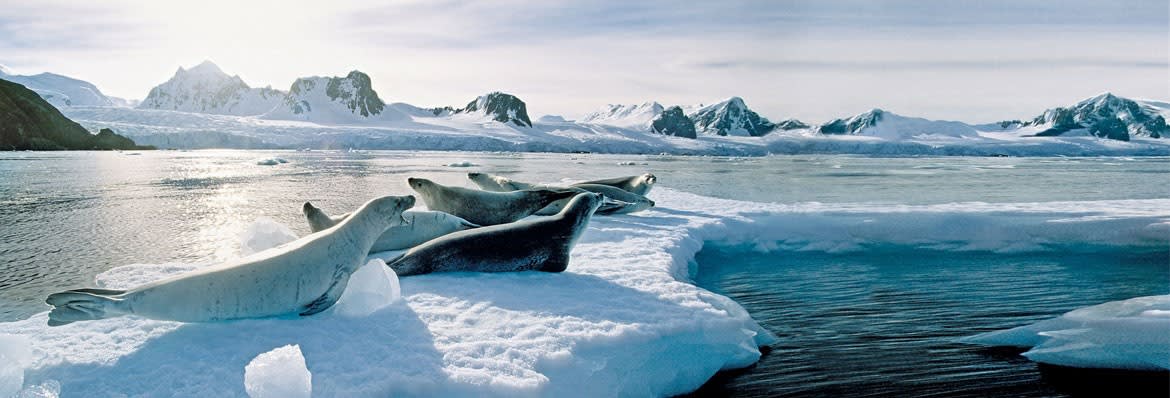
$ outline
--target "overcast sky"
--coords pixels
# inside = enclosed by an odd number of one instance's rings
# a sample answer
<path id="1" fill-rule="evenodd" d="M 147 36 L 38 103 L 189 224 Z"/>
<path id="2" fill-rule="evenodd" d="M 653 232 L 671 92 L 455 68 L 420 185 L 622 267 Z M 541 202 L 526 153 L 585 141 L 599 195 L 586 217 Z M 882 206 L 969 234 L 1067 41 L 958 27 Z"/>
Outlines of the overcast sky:
<path id="1" fill-rule="evenodd" d="M 1167 0 L 1113 1 L 1087 0 L 873 1 L 804 0 L 679 2 L 675 1 L 497 1 L 485 2 L 414 0 L 377 4 L 336 0 L 312 2 L 211 0 L 172 2 L 38 0 L 0 6 L 0 63 L 21 74 L 49 71 L 88 80 L 110 95 L 139 99 L 177 70 L 209 59 L 252 85 L 287 89 L 298 76 L 343 75 L 356 68 L 369 74 L 379 95 L 387 102 L 406 102 L 421 106 L 461 105 L 488 91 L 506 91 L 526 101 L 533 118 L 546 113 L 574 118 L 609 103 L 639 103 L 656 99 L 666 105 L 708 103 L 732 96 L 742 96 L 749 106 L 774 121 L 793 117 L 816 123 L 878 107 L 904 115 L 972 122 L 1031 117 L 1052 106 L 1066 105 L 1104 91 L 1135 98 L 1170 99 L 1170 4 Z"/>

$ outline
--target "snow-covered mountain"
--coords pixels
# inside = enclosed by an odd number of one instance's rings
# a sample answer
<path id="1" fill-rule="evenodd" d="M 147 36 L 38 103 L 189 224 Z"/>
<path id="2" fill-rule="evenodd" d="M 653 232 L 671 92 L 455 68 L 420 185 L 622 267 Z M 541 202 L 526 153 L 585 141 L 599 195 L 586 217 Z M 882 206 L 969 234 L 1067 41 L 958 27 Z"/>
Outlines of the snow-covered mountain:
<path id="1" fill-rule="evenodd" d="M 665 108 L 657 102 L 645 102 L 647 103 L 633 105 L 611 104 L 605 105 L 598 110 L 581 117 L 580 122 L 584 123 L 604 125 L 641 130 L 649 130 L 652 122 L 664 112 Z"/>
<path id="2" fill-rule="evenodd" d="M 387 110 L 386 105 L 372 88 L 370 77 L 362 72 L 354 70 L 344 77 L 323 77 L 317 76 L 300 78 L 295 81 L 279 106 L 262 116 L 267 119 L 294 120 L 312 121 L 317 123 L 334 124 L 359 123 L 381 120 L 400 120 L 407 116 L 396 109 Z"/>
<path id="3" fill-rule="evenodd" d="M 697 135 L 694 121 L 687 116 L 681 107 L 677 106 L 673 106 L 661 112 L 650 124 L 651 129 L 654 133 L 697 139 Z"/>
<path id="4" fill-rule="evenodd" d="M 1007 121 L 997 124 L 1000 130 L 1009 131 L 1030 132 L 1037 136 L 1083 136 L 1087 135 L 1125 141 L 1135 136 L 1142 137 L 1158 138 L 1170 136 L 1170 126 L 1167 125 L 1165 117 L 1166 110 L 1149 103 L 1142 103 L 1108 93 L 1104 93 L 1079 102 L 1069 107 L 1059 107 L 1050 109 L 1029 121 Z"/>
<path id="5" fill-rule="evenodd" d="M 68 106 L 118 106 L 125 100 L 112 98 L 105 95 L 94 85 L 85 81 L 53 73 L 42 73 L 35 75 L 16 75 L 9 69 L 0 65 L 0 78 L 22 85 L 35 92 L 55 107 L 60 108 Z"/>
<path id="6" fill-rule="evenodd" d="M 179 68 L 171 79 L 151 89 L 148 95 L 137 107 L 143 109 L 158 109 L 200 113 L 246 116 L 262 114 L 271 110 L 283 101 L 286 93 L 270 88 L 252 88 L 237 76 L 229 76 L 216 65 L 208 60 L 189 69 Z"/>
<path id="7" fill-rule="evenodd" d="M 821 125 L 814 129 L 819 133 L 827 135 L 853 135 L 870 136 L 893 140 L 897 140 L 923 136 L 962 137 L 973 137 L 979 134 L 973 127 L 960 122 L 928 120 L 922 118 L 906 117 L 878 109 L 873 110 L 845 119 L 837 119 Z"/>
<path id="8" fill-rule="evenodd" d="M 776 125 L 748 108 L 741 97 L 732 97 L 724 101 L 715 104 L 704 106 L 700 105 L 687 114 L 695 122 L 697 131 L 702 134 L 726 136 L 763 136 L 774 130 Z"/>
<path id="9" fill-rule="evenodd" d="M 493 92 L 479 97 L 469 103 L 463 109 L 453 110 L 457 114 L 478 114 L 486 116 L 496 121 L 506 124 L 510 123 L 523 127 L 531 127 L 532 123 L 527 113 L 525 103 L 513 95 L 500 92 Z M 437 116 L 443 116 L 442 111 L 449 111 L 449 108 L 439 108 L 435 110 Z"/>

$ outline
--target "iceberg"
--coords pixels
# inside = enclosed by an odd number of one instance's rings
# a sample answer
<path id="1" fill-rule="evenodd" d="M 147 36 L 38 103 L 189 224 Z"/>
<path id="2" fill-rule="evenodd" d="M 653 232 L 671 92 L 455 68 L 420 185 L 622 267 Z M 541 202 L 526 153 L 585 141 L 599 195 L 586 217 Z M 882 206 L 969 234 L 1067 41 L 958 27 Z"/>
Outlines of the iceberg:
<path id="1" fill-rule="evenodd" d="M 298 345 L 310 373 L 312 394 L 321 396 L 670 396 L 694 391 L 718 371 L 747 367 L 759 360 L 761 347 L 778 341 L 735 301 L 693 285 L 694 256 L 707 241 L 752 244 L 763 250 L 851 251 L 896 244 L 950 251 L 993 251 L 1070 250 L 1083 247 L 1162 251 L 1170 241 L 1170 199 L 999 204 L 963 203 L 932 205 L 757 203 L 707 197 L 659 187 L 649 194 L 658 206 L 637 214 L 593 218 L 572 254 L 567 272 L 455 273 L 421 275 L 399 279 L 400 295 L 394 293 L 394 277 L 375 260 L 365 265 L 334 308 L 310 317 L 295 316 L 192 324 L 123 317 L 48 328 L 45 312 L 17 322 L 0 323 L 0 333 L 23 339 L 32 354 L 26 363 L 15 368 L 23 371 L 22 389 L 58 380 L 61 396 L 247 396 L 244 368 L 257 356 L 287 345 Z M 125 288 L 209 264 L 135 264 L 111 269 L 95 278 L 101 288 Z M 252 250 L 262 250 L 292 238 L 265 220 L 251 234 L 276 236 L 264 238 L 243 237 Z M 396 253 L 376 253 L 370 260 L 393 258 Z"/>
<path id="2" fill-rule="evenodd" d="M 1036 362 L 1069 367 L 1165 371 L 1170 369 L 1170 295 L 1140 297 L 1106 303 L 1074 310 L 1058 317 L 1011 329 L 991 332 L 964 338 L 960 342 L 991 346 L 1006 346 L 1028 348 L 1022 355 Z"/>

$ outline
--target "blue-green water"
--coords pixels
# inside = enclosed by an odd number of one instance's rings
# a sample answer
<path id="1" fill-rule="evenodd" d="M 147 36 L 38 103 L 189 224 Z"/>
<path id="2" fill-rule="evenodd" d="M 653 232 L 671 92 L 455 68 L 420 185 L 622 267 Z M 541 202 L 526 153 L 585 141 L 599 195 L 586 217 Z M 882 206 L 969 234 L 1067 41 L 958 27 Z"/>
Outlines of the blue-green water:
<path id="1" fill-rule="evenodd" d="M 42 300 L 49 292 L 89 285 L 97 273 L 126 264 L 200 261 L 231 256 L 239 237 L 257 217 L 269 217 L 305 235 L 308 231 L 299 210 L 306 199 L 334 212 L 350 209 L 376 195 L 410 194 L 405 177 L 423 176 L 445 184 L 471 186 L 464 174 L 469 171 L 497 173 L 524 181 L 554 182 L 564 179 L 587 179 L 654 172 L 661 186 L 709 196 L 758 202 L 913 205 L 976 202 L 1005 203 L 1169 198 L 1170 158 L 874 158 L 843 156 L 778 156 L 759 158 L 416 152 L 341 153 L 337 152 L 155 151 L 136 154 L 107 152 L 0 153 L 0 320 L 20 319 L 47 309 Z M 697 284 L 736 299 L 781 340 L 756 368 L 711 382 L 702 392 L 736 395 L 908 396 L 941 395 L 1055 396 L 1066 393 L 1049 384 L 1034 364 L 1014 355 L 998 355 L 952 342 L 958 337 L 1025 324 L 1083 306 L 1132 297 L 1170 292 L 1170 260 L 1165 253 L 1116 250 L 1095 254 L 1050 252 L 1041 254 L 946 253 L 899 247 L 846 254 L 757 252 L 744 247 L 710 245 L 697 256 Z M 277 156 L 289 163 L 262 167 L 255 160 Z M 475 164 L 467 168 L 445 166 L 463 160 Z"/>
<path id="2" fill-rule="evenodd" d="M 820 253 L 759 253 L 743 247 L 709 245 L 695 257 L 700 266 L 695 281 L 700 285 L 738 300 L 766 328 L 777 334 L 781 341 L 750 372 L 727 376 L 708 384 L 703 393 L 739 396 L 787 396 L 1060 396 L 1078 392 L 1042 375 L 1036 364 L 1011 353 L 1000 353 L 954 342 L 961 337 L 1033 323 L 1081 307 L 1142 296 L 1170 293 L 1170 263 L 1165 252 L 1130 253 L 1116 252 L 1091 255 L 961 253 L 928 251 L 892 247 L 887 251 L 836 255 Z M 1127 388 L 1131 397 L 1143 395 L 1131 386 L 1116 385 L 1117 390 Z"/>

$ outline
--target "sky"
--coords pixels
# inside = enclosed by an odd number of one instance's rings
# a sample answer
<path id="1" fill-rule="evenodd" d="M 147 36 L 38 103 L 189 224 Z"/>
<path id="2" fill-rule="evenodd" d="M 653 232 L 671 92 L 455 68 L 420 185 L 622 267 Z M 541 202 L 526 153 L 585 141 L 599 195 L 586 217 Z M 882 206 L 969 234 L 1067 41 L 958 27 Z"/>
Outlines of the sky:
<path id="1" fill-rule="evenodd" d="M 462 105 L 489 91 L 505 91 L 524 99 L 533 118 L 547 113 L 576 118 L 606 105 L 658 101 L 668 106 L 710 103 L 738 95 L 752 109 L 773 120 L 792 118 L 817 123 L 878 108 L 904 115 L 976 123 L 1025 118 L 1107 91 L 1130 98 L 1170 99 L 1170 2 L 1163 0 L 935 0 L 795 0 L 686 2 L 651 0 L 537 1 L 498 0 L 489 2 L 422 0 L 368 2 L 346 1 L 130 1 L 0 0 L 0 30 L 0 63 L 19 74 L 53 72 L 90 81 L 108 95 L 139 99 L 178 70 L 208 60 L 252 85 L 287 89 L 298 76 L 342 76 L 354 69 L 368 73 L 382 100 L 425 106 Z"/>

